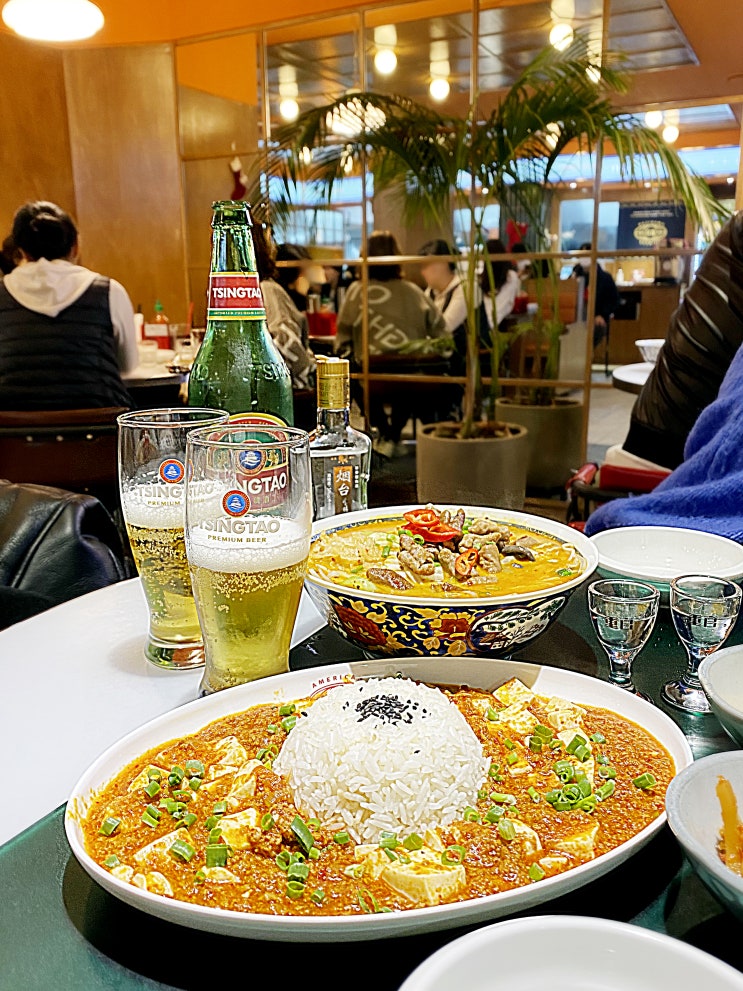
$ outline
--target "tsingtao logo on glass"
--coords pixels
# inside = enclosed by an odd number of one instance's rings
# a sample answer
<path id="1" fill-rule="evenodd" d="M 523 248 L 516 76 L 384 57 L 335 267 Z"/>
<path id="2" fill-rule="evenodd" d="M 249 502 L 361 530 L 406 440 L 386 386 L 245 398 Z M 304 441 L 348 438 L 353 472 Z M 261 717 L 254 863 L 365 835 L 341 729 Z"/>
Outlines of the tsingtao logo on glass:
<path id="1" fill-rule="evenodd" d="M 250 509 L 250 501 L 248 496 L 240 490 L 235 489 L 228 492 L 224 495 L 222 502 L 222 506 L 224 510 L 229 516 L 234 517 L 244 516 Z"/>
<path id="2" fill-rule="evenodd" d="M 185 470 L 184 464 L 180 460 L 174 459 L 167 459 L 161 463 L 159 470 L 159 475 L 162 481 L 168 484 L 174 484 L 179 483 L 184 480 Z"/>

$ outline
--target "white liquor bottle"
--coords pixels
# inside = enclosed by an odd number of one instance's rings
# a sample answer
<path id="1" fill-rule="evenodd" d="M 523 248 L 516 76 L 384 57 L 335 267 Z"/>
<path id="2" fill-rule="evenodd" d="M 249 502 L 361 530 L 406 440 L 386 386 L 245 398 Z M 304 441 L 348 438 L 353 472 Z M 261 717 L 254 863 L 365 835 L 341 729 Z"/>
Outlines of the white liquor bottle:
<path id="1" fill-rule="evenodd" d="M 353 428 L 349 423 L 350 403 L 350 374 L 348 359 L 319 357 L 317 363 L 317 427 L 310 441 L 314 514 L 316 520 L 342 513 L 368 508 L 367 490 L 371 461 L 371 440 L 367 435 Z"/>

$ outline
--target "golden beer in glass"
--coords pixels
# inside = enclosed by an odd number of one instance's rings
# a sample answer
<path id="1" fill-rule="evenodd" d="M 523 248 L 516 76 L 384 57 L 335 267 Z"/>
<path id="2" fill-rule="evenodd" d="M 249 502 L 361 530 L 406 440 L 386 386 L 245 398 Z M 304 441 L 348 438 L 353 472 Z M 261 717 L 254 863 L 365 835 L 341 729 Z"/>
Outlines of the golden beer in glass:
<path id="1" fill-rule="evenodd" d="M 160 667 L 181 669 L 201 666 L 204 662 L 202 637 L 193 596 L 184 540 L 186 435 L 198 426 L 226 422 L 228 412 L 208 409 L 157 409 L 123 414 L 119 419 L 119 474 L 122 509 L 133 557 L 141 580 L 149 611 L 149 631 L 144 656 Z"/>
<path id="2" fill-rule="evenodd" d="M 205 652 L 205 668 L 201 686 L 202 695 L 288 670 L 288 656 L 307 566 L 312 516 L 308 435 L 304 431 L 270 425 L 255 427 L 239 424 L 197 430 L 189 436 L 187 455 L 190 471 L 186 488 L 186 548 Z"/>

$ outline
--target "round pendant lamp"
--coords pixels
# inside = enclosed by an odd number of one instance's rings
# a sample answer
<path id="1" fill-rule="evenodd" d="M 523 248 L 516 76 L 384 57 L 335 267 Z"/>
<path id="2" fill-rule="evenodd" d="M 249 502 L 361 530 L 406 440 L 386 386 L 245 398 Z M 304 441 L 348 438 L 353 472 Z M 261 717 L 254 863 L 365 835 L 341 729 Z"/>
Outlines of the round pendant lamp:
<path id="1" fill-rule="evenodd" d="M 104 23 L 103 13 L 97 5 L 89 0 L 8 0 L 2 10 L 2 19 L 9 28 L 20 36 L 34 40 L 54 42 L 65 42 L 85 39 L 91 37 L 99 31 Z"/>

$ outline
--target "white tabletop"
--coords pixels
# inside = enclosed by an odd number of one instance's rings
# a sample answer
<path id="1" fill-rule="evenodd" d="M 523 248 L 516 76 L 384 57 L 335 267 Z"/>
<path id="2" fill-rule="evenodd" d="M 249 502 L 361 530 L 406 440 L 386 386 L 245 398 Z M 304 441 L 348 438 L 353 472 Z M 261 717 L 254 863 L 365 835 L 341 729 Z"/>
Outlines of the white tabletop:
<path id="1" fill-rule="evenodd" d="M 143 656 L 148 613 L 139 579 L 132 579 L 69 601 L 0 632 L 0 753 L 5 754 L 0 845 L 65 802 L 83 771 L 104 749 L 141 724 L 177 706 L 197 698 L 202 671 L 174 672 L 157 668 Z M 299 643 L 326 624 L 304 591 L 291 644 Z"/>
<path id="2" fill-rule="evenodd" d="M 654 363 L 650 362 L 640 362 L 619 366 L 614 369 L 612 373 L 612 383 L 615 387 L 625 391 L 639 393 L 654 367 Z"/>

